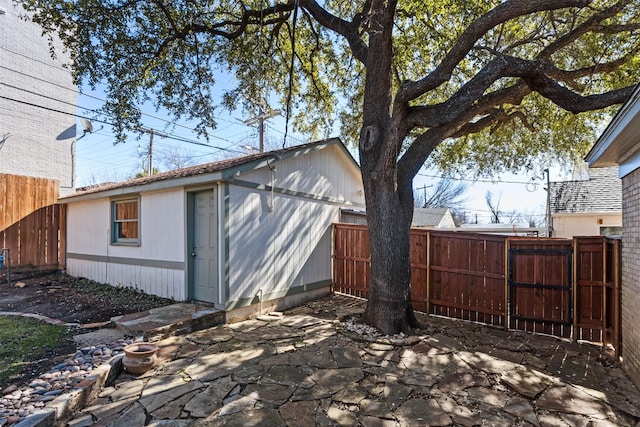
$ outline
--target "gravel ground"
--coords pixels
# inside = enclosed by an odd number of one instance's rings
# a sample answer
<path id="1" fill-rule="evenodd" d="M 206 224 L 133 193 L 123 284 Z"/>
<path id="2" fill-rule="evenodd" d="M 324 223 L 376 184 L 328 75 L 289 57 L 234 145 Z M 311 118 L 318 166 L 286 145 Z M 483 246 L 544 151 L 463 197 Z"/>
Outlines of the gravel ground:
<path id="1" fill-rule="evenodd" d="M 174 301 L 145 294 L 132 288 L 115 287 L 58 273 L 52 273 L 33 276 L 12 274 L 12 285 L 7 284 L 4 274 L 0 275 L 0 312 L 28 313 L 46 317 L 68 323 L 92 326 L 88 329 L 79 327 L 72 328 L 74 333 L 80 334 L 108 323 L 115 316 L 139 312 L 173 303 Z M 79 346 L 74 341 L 69 340 L 50 350 L 47 358 L 36 360 L 28 360 L 21 374 L 6 384 L 0 384 L 0 391 L 30 383 L 33 379 L 61 364 L 79 350 Z"/>

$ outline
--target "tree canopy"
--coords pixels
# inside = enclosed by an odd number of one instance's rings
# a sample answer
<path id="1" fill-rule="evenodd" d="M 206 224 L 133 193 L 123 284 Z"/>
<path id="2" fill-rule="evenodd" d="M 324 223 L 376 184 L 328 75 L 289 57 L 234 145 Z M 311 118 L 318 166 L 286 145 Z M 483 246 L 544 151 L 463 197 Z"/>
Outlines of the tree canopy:
<path id="1" fill-rule="evenodd" d="M 571 114 L 619 103 L 630 93 L 628 87 L 638 80 L 640 9 L 634 1 L 586 1 L 408 0 L 388 3 L 393 10 L 391 81 L 396 101 L 410 104 L 403 149 L 426 131 L 457 120 L 462 121 L 429 160 L 446 170 L 482 172 L 533 166 L 540 156 L 570 159 L 584 155 L 610 110 L 578 115 Z M 340 136 L 356 144 L 362 122 L 366 57 L 371 49 L 369 33 L 375 31 L 377 2 L 336 0 L 240 1 L 27 0 L 20 2 L 33 13 L 32 19 L 49 31 L 59 32 L 72 56 L 74 75 L 79 83 L 105 84 L 108 97 L 105 112 L 115 119 L 119 136 L 136 126 L 142 104 L 151 100 L 177 117 L 197 120 L 202 133 L 215 127 L 216 106 L 236 107 L 246 100 L 278 99 L 288 110 L 296 129 L 311 136 L 326 136 L 340 129 Z M 230 72 L 238 84 L 218 100 L 214 90 L 216 71 Z M 421 150 L 407 150 L 412 157 L 423 157 Z M 578 99 L 577 94 L 593 97 Z"/>

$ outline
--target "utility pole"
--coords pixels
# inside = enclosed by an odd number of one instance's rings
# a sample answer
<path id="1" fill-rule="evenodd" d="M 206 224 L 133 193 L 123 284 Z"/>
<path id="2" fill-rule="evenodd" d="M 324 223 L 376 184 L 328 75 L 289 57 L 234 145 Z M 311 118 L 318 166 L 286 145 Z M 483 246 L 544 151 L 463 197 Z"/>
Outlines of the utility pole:
<path id="1" fill-rule="evenodd" d="M 547 167 L 543 172 L 546 176 L 547 184 L 545 190 L 547 191 L 546 212 L 546 219 L 547 237 L 552 237 L 553 228 L 552 221 L 551 213 L 550 196 L 550 179 L 549 170 Z"/>
<path id="2" fill-rule="evenodd" d="M 432 185 L 428 185 L 428 187 L 425 183 L 422 187 L 418 187 L 416 190 L 423 190 L 424 200 L 422 208 L 427 208 L 427 188 L 430 188 L 434 186 Z"/>
<path id="3" fill-rule="evenodd" d="M 259 140 L 259 150 L 261 153 L 264 152 L 264 147 L 265 121 L 278 115 L 280 115 L 280 110 L 265 109 L 262 104 L 259 104 L 259 115 L 244 121 L 244 124 L 250 126 L 257 123 L 258 124 Z"/>
<path id="4" fill-rule="evenodd" d="M 427 196 L 426 188 L 427 189 L 426 183 L 423 187 L 418 187 L 418 190 L 422 189 L 423 191 L 424 198 L 423 203 L 423 208 L 426 208 Z"/>
<path id="5" fill-rule="evenodd" d="M 147 173 L 150 177 L 153 173 L 153 139 L 155 132 L 152 128 L 139 127 L 137 130 L 144 133 L 148 133 L 150 136 L 149 144 L 147 152 L 147 158 L 148 160 Z M 141 154 L 141 148 L 139 144 L 138 149 Z M 160 137 L 164 137 L 167 135 L 159 134 Z"/>
<path id="6" fill-rule="evenodd" d="M 148 153 L 148 176 L 154 175 L 153 174 L 153 139 L 154 133 L 153 128 L 149 130 L 150 137 Z"/>

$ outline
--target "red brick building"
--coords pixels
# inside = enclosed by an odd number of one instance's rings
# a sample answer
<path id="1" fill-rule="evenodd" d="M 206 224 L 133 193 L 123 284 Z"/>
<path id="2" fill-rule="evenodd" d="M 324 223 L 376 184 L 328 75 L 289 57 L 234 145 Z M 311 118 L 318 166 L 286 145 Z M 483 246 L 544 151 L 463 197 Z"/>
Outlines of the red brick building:
<path id="1" fill-rule="evenodd" d="M 619 166 L 619 176 L 622 180 L 622 267 L 621 326 L 623 346 L 622 355 L 626 369 L 636 384 L 640 386 L 640 216 L 640 85 L 638 85 L 631 96 L 616 115 L 586 157 L 590 167 Z"/>

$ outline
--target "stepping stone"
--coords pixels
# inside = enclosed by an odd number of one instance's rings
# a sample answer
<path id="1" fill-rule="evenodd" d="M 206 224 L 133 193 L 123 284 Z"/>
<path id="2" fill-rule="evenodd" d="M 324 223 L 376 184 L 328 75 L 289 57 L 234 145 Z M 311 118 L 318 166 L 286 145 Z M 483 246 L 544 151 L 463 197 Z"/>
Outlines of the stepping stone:
<path id="1" fill-rule="evenodd" d="M 336 364 L 341 368 L 362 367 L 362 361 L 360 358 L 360 353 L 357 348 L 347 347 L 334 347 L 330 349 Z"/>
<path id="2" fill-rule="evenodd" d="M 311 375 L 311 379 L 320 386 L 335 392 L 337 392 L 346 387 L 355 384 L 364 378 L 364 374 L 360 368 L 344 368 L 342 369 L 322 369 L 318 370 L 313 374 Z"/>
<path id="3" fill-rule="evenodd" d="M 414 426 L 418 425 L 437 426 L 447 426 L 452 424 L 453 422 L 449 415 L 443 410 L 435 399 L 420 399 L 416 398 L 408 401 L 402 405 L 395 411 L 395 415 L 399 421 L 401 426 Z"/>
<path id="4" fill-rule="evenodd" d="M 264 408 L 251 408 L 229 415 L 216 417 L 212 419 L 207 419 L 194 423 L 193 427 L 205 426 L 208 427 L 216 427 L 220 426 L 229 427 L 266 426 L 273 427 L 285 427 L 286 425 L 276 409 Z"/>
<path id="5" fill-rule="evenodd" d="M 279 407 L 279 412 L 286 425 L 291 426 L 313 426 L 315 423 L 316 415 L 316 411 L 319 406 L 319 401 L 313 400 L 309 401 L 289 402 Z"/>
<path id="6" fill-rule="evenodd" d="M 283 318 L 283 313 L 281 312 L 270 312 L 269 314 L 257 316 L 256 319 L 262 321 L 267 322 L 271 322 L 279 320 Z"/>
<path id="7" fill-rule="evenodd" d="M 540 427 L 536 413 L 533 406 L 530 401 L 519 397 L 515 397 L 510 399 L 509 400 L 504 407 L 504 411 L 516 417 L 516 418 L 524 420 L 536 427 Z"/>
<path id="8" fill-rule="evenodd" d="M 554 379 L 548 375 L 526 367 L 519 367 L 519 368 L 502 375 L 501 382 L 507 385 L 520 394 L 531 399 L 535 398 L 551 384 L 553 383 Z"/>
<path id="9" fill-rule="evenodd" d="M 462 373 L 455 373 L 446 376 L 439 381 L 438 382 L 438 387 L 442 392 L 449 393 L 466 389 L 470 387 L 479 386 L 489 387 L 490 385 L 486 376 L 480 374 Z"/>
<path id="10" fill-rule="evenodd" d="M 536 407 L 552 411 L 556 411 L 583 415 L 600 419 L 606 419 L 608 415 L 613 415 L 611 407 L 606 403 L 572 386 L 559 384 L 552 386 L 544 392 L 536 402 Z"/>

